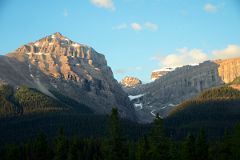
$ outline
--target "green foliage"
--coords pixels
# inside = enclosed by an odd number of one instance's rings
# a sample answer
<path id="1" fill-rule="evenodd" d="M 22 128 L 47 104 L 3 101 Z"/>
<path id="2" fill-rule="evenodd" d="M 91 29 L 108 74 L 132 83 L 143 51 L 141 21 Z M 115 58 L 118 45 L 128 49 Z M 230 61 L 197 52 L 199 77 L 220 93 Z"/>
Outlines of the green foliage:
<path id="1" fill-rule="evenodd" d="M 53 95 L 57 98 L 53 98 L 46 95 L 42 93 L 35 89 L 29 88 L 25 86 L 21 86 L 16 89 L 8 85 L 0 85 L 0 118 L 3 117 L 9 117 L 19 115 L 29 114 L 36 113 L 56 112 L 67 111 L 71 111 L 76 112 L 80 114 L 92 114 L 93 112 L 88 106 L 81 104 L 74 100 L 55 91 L 52 91 Z"/>
<path id="2" fill-rule="evenodd" d="M 43 112 L 47 111 L 56 110 L 60 110 L 64 108 L 65 107 L 56 100 L 50 97 L 45 95 L 38 91 L 34 89 L 32 89 L 28 88 L 24 86 L 19 88 L 18 88 L 15 94 L 15 98 L 19 103 L 20 107 L 21 105 L 23 109 L 23 113 Z"/>

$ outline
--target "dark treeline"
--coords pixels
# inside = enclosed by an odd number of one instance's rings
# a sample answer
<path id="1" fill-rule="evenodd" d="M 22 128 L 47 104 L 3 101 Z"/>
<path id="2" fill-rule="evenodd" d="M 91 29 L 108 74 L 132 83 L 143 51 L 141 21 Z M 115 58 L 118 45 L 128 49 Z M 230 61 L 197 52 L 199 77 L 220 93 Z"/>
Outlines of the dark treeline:
<path id="1" fill-rule="evenodd" d="M 231 134 L 226 133 L 222 139 L 214 143 L 210 143 L 206 140 L 206 136 L 203 130 L 202 130 L 195 136 L 188 134 L 185 138 L 180 141 L 176 141 L 165 135 L 163 125 L 162 119 L 157 115 L 152 125 L 150 132 L 144 136 L 136 140 L 128 138 L 123 134 L 121 125 L 117 110 L 113 109 L 109 119 L 108 136 L 101 138 L 76 138 L 78 137 L 67 138 L 62 128 L 54 139 L 50 139 L 44 135 L 41 134 L 31 141 L 20 144 L 9 144 L 3 147 L 3 148 L 0 152 L 0 159 L 3 160 L 156 160 L 223 160 L 240 160 L 240 126 L 239 124 Z"/>
<path id="2" fill-rule="evenodd" d="M 226 129 L 231 130 L 240 120 L 240 91 L 232 88 L 228 86 L 222 86 L 224 87 L 213 88 L 205 91 L 196 97 L 192 99 L 186 101 L 182 103 L 171 111 L 170 115 L 164 119 L 164 123 L 165 129 L 167 129 L 171 135 L 172 135 L 176 138 L 181 138 L 186 136 L 190 132 L 196 136 L 199 131 L 199 128 L 204 128 L 207 137 L 211 140 L 217 139 L 222 136 Z"/>

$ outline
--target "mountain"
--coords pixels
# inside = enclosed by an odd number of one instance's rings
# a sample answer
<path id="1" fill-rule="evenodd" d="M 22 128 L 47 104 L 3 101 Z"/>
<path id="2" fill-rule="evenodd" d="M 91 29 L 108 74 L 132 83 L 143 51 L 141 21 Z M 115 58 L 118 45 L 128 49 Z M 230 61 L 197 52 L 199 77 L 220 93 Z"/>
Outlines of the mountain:
<path id="1" fill-rule="evenodd" d="M 127 94 L 122 89 L 118 82 L 114 79 L 112 71 L 108 65 L 104 55 L 97 52 L 91 47 L 77 43 L 62 35 L 58 32 L 36 41 L 24 45 L 12 52 L 0 57 L 0 83 L 12 86 L 15 90 L 21 86 L 24 86 L 35 89 L 56 100 L 59 100 L 58 94 L 63 95 L 79 103 L 89 107 L 94 113 L 101 114 L 109 113 L 113 107 L 117 107 L 121 116 L 132 120 L 136 120 L 134 109 L 128 98 Z"/>
<path id="2" fill-rule="evenodd" d="M 234 127 L 240 120 L 240 91 L 233 88 L 227 85 L 226 86 L 214 88 L 205 91 L 198 96 L 190 100 L 187 100 L 173 109 L 169 114 L 169 115 L 164 121 L 166 128 L 171 131 L 171 134 L 175 137 L 179 137 L 186 136 L 189 132 L 193 133 L 197 133 L 201 128 L 205 130 L 210 137 L 214 139 L 214 136 L 222 136 L 226 129 L 230 129 Z"/>
<path id="3" fill-rule="evenodd" d="M 135 87 L 142 84 L 142 81 L 139 79 L 135 77 L 130 77 L 128 76 L 124 78 L 120 81 L 120 84 L 124 87 Z"/>
<path id="4" fill-rule="evenodd" d="M 233 81 L 236 77 L 240 76 L 240 58 L 235 58 L 231 59 L 210 61 L 206 61 L 197 65 L 189 65 L 181 67 L 176 68 L 175 70 L 168 73 L 153 82 L 146 84 L 133 88 L 127 90 L 129 96 L 135 96 L 140 98 L 134 99 L 134 103 L 141 104 L 141 108 L 136 110 L 138 115 L 143 122 L 151 122 L 154 116 L 158 113 L 163 117 L 167 116 L 171 110 L 184 101 L 193 98 L 202 92 L 208 89 L 226 84 Z M 138 96 L 142 94 L 144 96 Z"/>

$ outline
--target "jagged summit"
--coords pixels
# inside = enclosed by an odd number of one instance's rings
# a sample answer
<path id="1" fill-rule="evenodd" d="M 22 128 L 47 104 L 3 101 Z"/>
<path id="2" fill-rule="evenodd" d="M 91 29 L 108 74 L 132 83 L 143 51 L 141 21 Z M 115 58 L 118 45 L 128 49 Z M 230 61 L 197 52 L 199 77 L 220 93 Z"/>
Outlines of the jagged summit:
<path id="1" fill-rule="evenodd" d="M 22 55 L 26 54 L 30 56 L 39 55 L 45 55 L 54 54 L 68 56 L 78 56 L 83 57 L 83 52 L 87 50 L 87 51 L 90 55 L 91 50 L 93 50 L 93 48 L 86 45 L 85 45 L 75 42 L 64 36 L 59 32 L 55 32 L 57 33 L 52 34 L 34 42 L 31 42 L 19 48 L 15 51 L 13 52 L 16 52 L 21 55 Z"/>
<path id="2" fill-rule="evenodd" d="M 56 32 L 52 35 L 56 35 L 55 36 L 60 38 L 61 36 L 62 38 L 62 34 L 60 32 Z"/>

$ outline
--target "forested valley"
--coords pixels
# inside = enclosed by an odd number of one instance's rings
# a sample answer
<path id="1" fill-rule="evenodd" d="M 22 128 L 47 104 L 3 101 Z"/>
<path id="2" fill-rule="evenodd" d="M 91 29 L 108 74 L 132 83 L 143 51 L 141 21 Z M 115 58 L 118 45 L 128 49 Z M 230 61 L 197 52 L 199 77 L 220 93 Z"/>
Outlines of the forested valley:
<path id="1" fill-rule="evenodd" d="M 26 142 L 15 144 L 9 144 L 1 146 L 0 159 L 3 160 L 79 160 L 137 160 L 191 160 L 225 160 L 229 159 L 234 160 L 239 160 L 240 156 L 240 125 L 237 125 L 232 132 L 226 132 L 225 135 L 216 141 L 209 141 L 203 129 L 199 130 L 198 134 L 194 135 L 190 133 L 185 137 L 180 140 L 176 140 L 172 137 L 165 134 L 162 119 L 157 115 L 148 132 L 144 135 L 136 139 L 127 137 L 122 131 L 122 127 L 117 109 L 113 109 L 108 121 L 108 127 L 107 135 L 101 138 L 80 138 L 77 136 L 67 137 L 63 128 L 60 128 L 57 135 L 53 138 L 49 138 L 48 136 L 41 133 L 36 137 Z"/>

